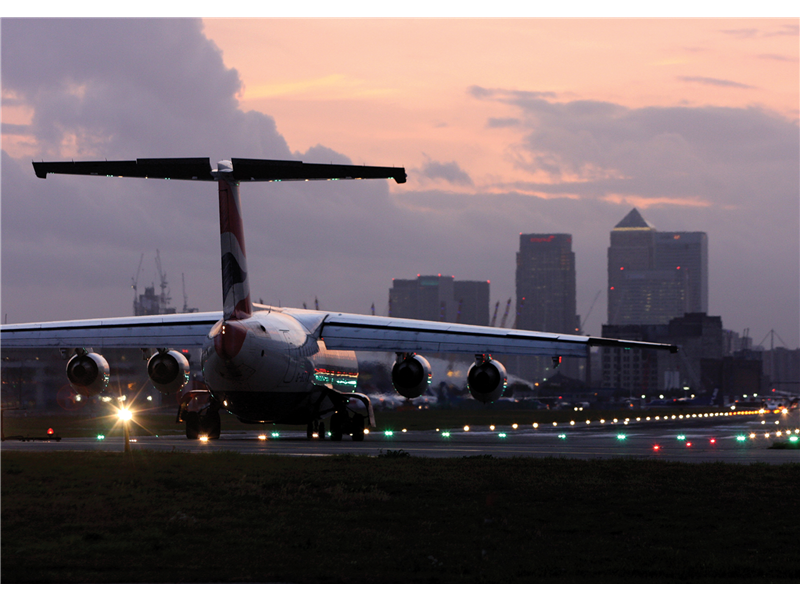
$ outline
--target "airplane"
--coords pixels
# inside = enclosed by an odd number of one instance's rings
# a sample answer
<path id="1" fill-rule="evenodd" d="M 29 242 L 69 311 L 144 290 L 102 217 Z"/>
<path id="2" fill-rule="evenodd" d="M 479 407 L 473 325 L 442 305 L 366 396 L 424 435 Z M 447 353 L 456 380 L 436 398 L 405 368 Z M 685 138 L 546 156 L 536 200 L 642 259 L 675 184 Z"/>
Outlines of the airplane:
<path id="1" fill-rule="evenodd" d="M 376 426 L 370 398 L 356 391 L 358 375 L 357 351 L 390 352 L 397 356 L 390 374 L 396 393 L 412 400 L 425 392 L 432 378 L 430 363 L 421 353 L 469 354 L 476 357 L 466 376 L 470 395 L 484 403 L 498 401 L 507 385 L 506 369 L 493 355 L 549 355 L 556 367 L 564 356 L 586 356 L 591 345 L 676 351 L 677 347 L 665 344 L 428 321 L 269 306 L 252 302 L 239 191 L 241 183 L 315 180 L 394 179 L 399 185 L 406 182 L 405 168 L 305 163 L 298 161 L 235 158 L 219 161 L 214 169 L 207 158 L 153 158 L 119 161 L 33 162 L 36 177 L 58 174 L 186 180 L 217 183 L 220 220 L 222 311 L 212 312 L 5 325 L 0 330 L 0 341 L 4 348 L 55 348 L 67 359 L 66 376 L 74 392 L 89 397 L 100 395 L 109 383 L 109 364 L 95 348 L 140 348 L 147 359 L 147 373 L 154 387 L 165 394 L 179 394 L 191 379 L 187 357 L 173 348 L 200 348 L 204 388 L 183 394 L 177 418 L 185 423 L 187 439 L 221 436 L 220 411 L 226 410 L 245 423 L 306 424 L 308 436 L 325 439 L 325 418 L 332 441 L 348 435 L 355 441 L 363 440 L 366 423 Z"/>

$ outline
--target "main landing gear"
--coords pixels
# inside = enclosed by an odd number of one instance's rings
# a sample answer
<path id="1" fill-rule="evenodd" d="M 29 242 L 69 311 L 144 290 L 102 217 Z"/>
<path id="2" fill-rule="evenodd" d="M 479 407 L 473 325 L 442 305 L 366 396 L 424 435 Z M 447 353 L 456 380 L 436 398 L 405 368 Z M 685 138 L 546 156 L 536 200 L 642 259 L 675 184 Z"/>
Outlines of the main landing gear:
<path id="1" fill-rule="evenodd" d="M 357 393 L 344 394 L 333 392 L 328 396 L 334 404 L 334 411 L 330 418 L 329 428 L 331 441 L 341 441 L 345 435 L 349 435 L 353 441 L 363 441 L 367 424 L 374 427 L 375 422 L 370 400 L 366 395 Z M 325 439 L 325 425 L 323 420 L 316 420 L 308 424 L 307 435 L 309 439 L 315 438 L 320 439 Z M 360 412 L 355 411 L 350 405 L 351 400 L 359 400 L 368 411 L 366 416 Z"/>
<path id="2" fill-rule="evenodd" d="M 192 390 L 183 395 L 179 408 L 176 423 L 184 422 L 186 427 L 186 438 L 191 439 L 197 439 L 202 436 L 212 439 L 219 439 L 221 431 L 221 421 L 219 413 L 220 407 L 207 390 Z"/>

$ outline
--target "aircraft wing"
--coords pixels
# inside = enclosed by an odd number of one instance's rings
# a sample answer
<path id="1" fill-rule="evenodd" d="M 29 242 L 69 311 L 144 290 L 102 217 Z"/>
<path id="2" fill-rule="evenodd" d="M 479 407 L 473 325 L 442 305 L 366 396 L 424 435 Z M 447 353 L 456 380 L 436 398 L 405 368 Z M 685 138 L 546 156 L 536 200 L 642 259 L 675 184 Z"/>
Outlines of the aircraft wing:
<path id="1" fill-rule="evenodd" d="M 585 357 L 589 347 L 596 346 L 677 351 L 674 345 L 586 336 L 530 331 L 386 317 L 333 313 L 328 313 L 321 325 L 320 335 L 328 349 L 372 351 L 452 353 L 511 355 L 568 356 Z"/>
<path id="2" fill-rule="evenodd" d="M 0 345 L 4 348 L 79 348 L 84 347 L 101 348 L 105 347 L 122 348 L 178 348 L 201 347 L 211 327 L 222 318 L 222 311 L 213 312 L 130 317 L 7 325 L 3 325 L 0 334 Z"/>

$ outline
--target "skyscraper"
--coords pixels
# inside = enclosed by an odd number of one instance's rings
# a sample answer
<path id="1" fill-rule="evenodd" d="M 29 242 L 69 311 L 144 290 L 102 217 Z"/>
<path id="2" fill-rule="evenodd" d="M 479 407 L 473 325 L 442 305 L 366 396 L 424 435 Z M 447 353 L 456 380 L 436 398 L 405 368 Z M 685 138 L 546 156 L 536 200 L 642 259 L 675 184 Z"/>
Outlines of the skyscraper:
<path id="1" fill-rule="evenodd" d="M 572 236 L 568 234 L 520 234 L 520 249 L 517 255 L 516 284 L 517 298 L 517 316 L 516 327 L 522 329 L 560 333 L 575 333 L 579 326 L 576 313 L 576 285 L 575 256 L 571 246 Z"/>
<path id="2" fill-rule="evenodd" d="M 659 232 L 643 218 L 635 207 L 611 232 L 608 253 L 608 307 L 607 322 L 611 325 L 627 325 L 664 324 L 687 313 L 699 313 L 708 311 L 708 264 L 707 235 L 702 232 Z"/>

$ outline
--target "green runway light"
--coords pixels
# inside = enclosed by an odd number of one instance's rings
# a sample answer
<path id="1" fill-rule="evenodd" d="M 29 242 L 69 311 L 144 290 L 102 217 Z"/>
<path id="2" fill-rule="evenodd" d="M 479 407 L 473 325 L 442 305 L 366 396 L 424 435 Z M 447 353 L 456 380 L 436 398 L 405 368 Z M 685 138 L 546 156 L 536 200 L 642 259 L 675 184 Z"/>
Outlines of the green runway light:
<path id="1" fill-rule="evenodd" d="M 504 438 L 506 437 L 506 433 L 500 433 L 498 434 L 500 438 Z"/>
<path id="2" fill-rule="evenodd" d="M 677 439 L 682 441 L 686 439 L 686 436 L 682 434 L 677 436 Z"/>
<path id="3" fill-rule="evenodd" d="M 566 439 L 566 434 L 562 434 L 564 433 L 558 435 L 559 439 Z"/>
<path id="4" fill-rule="evenodd" d="M 279 432 L 272 432 L 271 435 L 274 438 L 279 438 L 280 436 Z"/>
<path id="5" fill-rule="evenodd" d="M 98 434 L 97 436 L 97 440 L 104 440 L 105 438 L 106 437 L 102 434 Z"/>
<path id="6" fill-rule="evenodd" d="M 385 431 L 385 435 L 388 437 L 392 437 L 393 435 L 393 431 Z"/>
<path id="7" fill-rule="evenodd" d="M 791 442 L 796 443 L 800 438 L 797 437 L 799 436 L 794 435 L 789 438 L 790 443 Z"/>
<path id="8" fill-rule="evenodd" d="M 442 436 L 446 438 L 449 438 L 450 436 L 450 432 L 448 431 L 444 431 L 446 432 L 442 432 Z"/>
<path id="9" fill-rule="evenodd" d="M 746 441 L 746 436 L 743 435 L 739 435 L 735 437 L 737 441 L 742 442 Z"/>
<path id="10" fill-rule="evenodd" d="M 627 436 L 624 434 L 618 434 L 617 437 L 618 440 L 625 440 Z"/>

